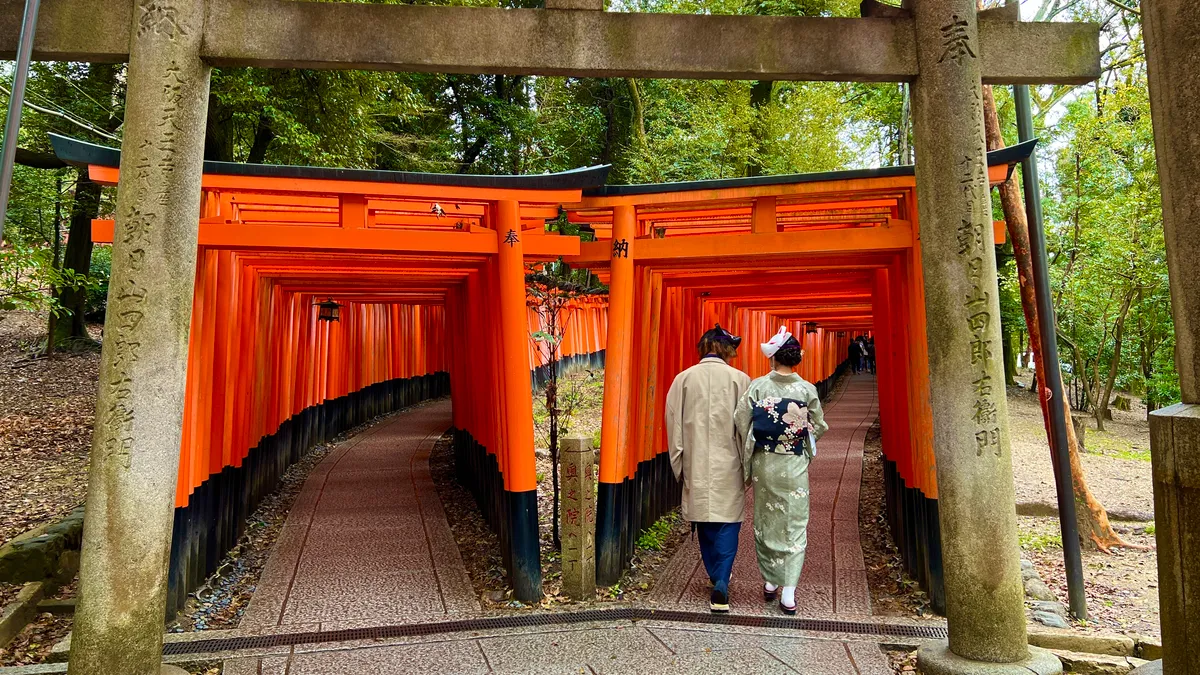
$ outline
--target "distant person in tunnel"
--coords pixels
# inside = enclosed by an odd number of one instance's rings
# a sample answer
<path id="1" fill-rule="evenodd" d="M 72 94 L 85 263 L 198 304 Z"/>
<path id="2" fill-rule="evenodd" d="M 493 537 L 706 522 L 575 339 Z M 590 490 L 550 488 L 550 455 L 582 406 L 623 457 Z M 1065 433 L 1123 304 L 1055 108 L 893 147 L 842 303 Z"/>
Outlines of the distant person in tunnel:
<path id="1" fill-rule="evenodd" d="M 764 580 L 764 600 L 778 600 L 784 614 L 793 615 L 797 612 L 795 592 L 804 563 L 809 515 L 809 464 L 816 452 L 816 441 L 828 430 L 816 387 L 794 372 L 804 356 L 801 344 L 783 327 L 771 340 L 761 345 L 762 352 L 771 361 L 772 371 L 752 382 L 739 404 L 735 416 L 735 423 L 746 444 L 746 454 L 750 459 L 745 468 L 746 479 L 752 482 L 754 493 L 753 528 L 760 571 Z"/>
<path id="2" fill-rule="evenodd" d="M 866 358 L 868 370 L 872 374 L 876 374 L 876 350 L 874 336 L 868 339 L 866 346 Z"/>
<path id="3" fill-rule="evenodd" d="M 728 364 L 742 340 L 717 325 L 702 335 L 698 345 L 700 362 L 677 375 L 668 392 L 665 416 L 671 465 L 676 478 L 683 482 L 682 515 L 698 535 L 702 559 L 712 584 L 710 607 L 713 612 L 729 612 L 728 587 L 744 513 L 744 440 L 736 433 L 733 416 L 736 406 L 750 383 L 749 376 Z"/>

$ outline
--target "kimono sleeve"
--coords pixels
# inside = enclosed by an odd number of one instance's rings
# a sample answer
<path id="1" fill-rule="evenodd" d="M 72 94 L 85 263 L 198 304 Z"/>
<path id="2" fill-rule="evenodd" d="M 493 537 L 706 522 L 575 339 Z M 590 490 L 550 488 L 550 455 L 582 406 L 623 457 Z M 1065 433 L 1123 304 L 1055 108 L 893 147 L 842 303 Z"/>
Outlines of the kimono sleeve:
<path id="1" fill-rule="evenodd" d="M 681 373 L 672 383 L 667 396 L 665 410 L 665 420 L 667 436 L 667 443 L 672 470 L 677 480 L 682 478 L 683 461 L 682 457 L 683 449 L 682 409 L 685 385 L 683 381 L 685 373 Z"/>
<path id="2" fill-rule="evenodd" d="M 810 420 L 812 424 L 813 428 L 812 432 L 814 441 L 819 440 L 829 429 L 828 425 L 824 419 L 824 415 L 820 400 L 816 388 L 808 385 L 808 399 L 807 403 L 809 411 Z"/>
<path id="3" fill-rule="evenodd" d="M 751 458 L 753 445 L 751 424 L 752 420 L 752 401 L 753 385 L 749 385 L 741 396 L 736 406 L 734 415 L 735 437 L 739 444 L 740 453 L 742 462 L 744 479 L 748 481 L 750 477 Z"/>

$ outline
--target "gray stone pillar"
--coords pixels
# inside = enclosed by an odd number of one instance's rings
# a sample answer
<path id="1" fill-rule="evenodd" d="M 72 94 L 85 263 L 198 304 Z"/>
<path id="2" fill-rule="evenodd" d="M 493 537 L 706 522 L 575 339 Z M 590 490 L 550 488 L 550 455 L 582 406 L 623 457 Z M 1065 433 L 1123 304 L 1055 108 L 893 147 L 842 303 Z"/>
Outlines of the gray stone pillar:
<path id="1" fill-rule="evenodd" d="M 1150 419 L 1163 651 L 1162 672 L 1196 675 L 1200 669 L 1200 554 L 1200 199 L 1200 119 L 1195 112 L 1200 106 L 1200 53 L 1195 48 L 1195 36 L 1200 33 L 1200 4 L 1185 0 L 1147 0 L 1142 7 L 1151 107 L 1162 200 L 1173 317 L 1176 336 L 1176 359 L 1183 404 L 1153 412 Z"/>
<path id="2" fill-rule="evenodd" d="M 1062 672 L 1058 660 L 1044 651 L 1032 655 L 1027 644 L 1004 382 L 996 270 L 993 250 L 975 0 L 915 0 L 914 7 L 919 75 L 912 88 L 920 244 L 925 296 L 930 377 L 949 641 L 921 649 L 918 665 L 926 673 L 994 672 L 999 673 Z M 979 662 L 1007 665 L 976 672 Z"/>
<path id="3" fill-rule="evenodd" d="M 1145 2 L 1143 21 L 1151 108 L 1161 192 L 1172 307 L 1176 338 L 1176 364 L 1180 379 L 1183 403 L 1200 403 L 1200 197 L 1200 97 L 1200 51 L 1196 50 L 1195 37 L 1200 34 L 1200 5 L 1190 0 L 1156 0 Z"/>
<path id="4" fill-rule="evenodd" d="M 573 600 L 594 600 L 596 584 L 595 524 L 596 492 L 595 455 L 589 438 L 578 434 L 572 434 L 563 439 L 559 456 L 561 479 L 560 513 L 562 538 L 562 591 Z"/>
<path id="5" fill-rule="evenodd" d="M 203 148 L 210 70 L 198 57 L 204 18 L 204 0 L 135 0 L 112 268 L 86 504 L 79 607 L 75 617 L 69 674 L 150 675 L 160 672 L 168 565 L 185 392 L 185 379 L 195 271 Z"/>

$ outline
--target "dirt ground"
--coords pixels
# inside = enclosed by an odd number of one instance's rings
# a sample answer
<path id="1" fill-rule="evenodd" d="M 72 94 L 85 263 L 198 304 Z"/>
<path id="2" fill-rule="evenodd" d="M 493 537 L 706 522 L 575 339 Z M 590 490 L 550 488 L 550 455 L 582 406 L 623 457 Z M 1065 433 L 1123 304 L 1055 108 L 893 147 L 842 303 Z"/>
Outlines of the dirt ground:
<path id="1" fill-rule="evenodd" d="M 1149 429 L 1144 405 L 1135 397 L 1130 411 L 1112 410 L 1114 420 L 1106 421 L 1106 431 L 1097 431 L 1095 421 L 1089 415 L 1084 438 L 1085 453 L 1082 457 L 1087 482 L 1093 493 L 1110 512 L 1138 516 L 1138 520 L 1150 520 L 1153 516 L 1153 497 L 1150 466 Z M 1050 451 L 1036 394 L 1028 391 L 1029 375 L 1018 378 L 1023 386 L 1009 389 L 1010 430 L 1017 500 L 1018 504 L 1057 504 Z"/>
<path id="2" fill-rule="evenodd" d="M 1087 418 L 1082 459 L 1087 483 L 1096 497 L 1108 509 L 1115 529 L 1130 543 L 1151 548 L 1147 550 L 1115 548 L 1110 555 L 1084 547 L 1082 564 L 1090 619 L 1077 627 L 1086 631 L 1127 632 L 1153 636 L 1160 635 L 1156 556 L 1153 523 L 1153 495 L 1146 407 L 1134 396 L 1130 411 L 1113 410 L 1113 420 L 1105 422 L 1106 431 L 1097 431 L 1094 418 Z M 1029 375 L 1019 378 L 1025 387 L 1009 390 L 1009 409 L 1017 503 L 1057 503 L 1048 445 L 1036 396 L 1028 391 Z M 1065 604 L 1067 596 L 1058 518 L 1051 516 L 1019 516 L 1018 527 L 1024 555 L 1033 561 L 1044 581 Z"/>
<path id="3" fill-rule="evenodd" d="M 45 337 L 46 316 L 28 312 L 2 311 L 0 315 L 0 544 L 35 527 L 54 521 L 83 502 L 99 365 L 99 352 L 90 350 L 79 353 L 62 352 L 50 358 L 35 358 Z M 40 663 L 52 645 L 69 630 L 70 618 L 43 613 L 6 647 L 0 650 L 0 666 Z M 16 584 L 0 584 L 0 608 L 13 599 L 22 586 Z M 74 594 L 74 584 L 61 590 L 55 597 L 64 598 Z M 99 339 L 100 325 L 90 327 L 92 337 Z"/>
<path id="4" fill-rule="evenodd" d="M 0 488 L 0 543 L 69 511 L 83 502 L 86 489 L 86 472 L 94 411 L 100 352 L 60 353 L 51 358 L 32 358 L 45 336 L 46 320 L 42 315 L 13 311 L 0 313 Z M 99 326 L 93 326 L 93 336 L 99 338 Z"/>
<path id="5" fill-rule="evenodd" d="M 1084 548 L 1083 565 L 1089 620 L 1072 624 L 1080 632 L 1123 633 L 1156 637 L 1160 636 L 1156 554 L 1154 550 L 1153 504 L 1148 427 L 1145 406 L 1134 396 L 1130 411 L 1113 410 L 1113 420 L 1106 422 L 1106 431 L 1097 431 L 1094 419 L 1087 417 L 1082 460 L 1088 486 L 1110 513 L 1115 530 L 1129 543 L 1151 548 L 1144 550 L 1117 548 L 1110 554 Z M 927 616 L 927 597 L 903 572 L 898 553 L 882 520 L 881 468 L 877 466 L 880 447 L 874 428 L 867 439 L 860 506 L 860 523 L 874 612 L 882 615 Z M 1048 442 L 1036 396 L 1028 391 L 1029 373 L 1017 379 L 1024 386 L 1008 388 L 1008 400 L 1016 498 L 1019 513 L 1050 513 L 1057 500 Z M 1019 515 L 1018 532 L 1023 557 L 1030 559 L 1048 586 L 1064 604 L 1068 603 L 1059 522 L 1055 515 Z M 904 673 L 915 671 L 915 652 L 889 650 L 895 672 Z"/>
<path id="6" fill-rule="evenodd" d="M 905 573 L 902 558 L 892 539 L 885 515 L 885 493 L 883 480 L 882 445 L 879 423 L 877 419 L 865 437 L 859 513 L 860 537 L 871 595 L 873 615 L 933 618 L 928 597 L 915 581 Z"/>

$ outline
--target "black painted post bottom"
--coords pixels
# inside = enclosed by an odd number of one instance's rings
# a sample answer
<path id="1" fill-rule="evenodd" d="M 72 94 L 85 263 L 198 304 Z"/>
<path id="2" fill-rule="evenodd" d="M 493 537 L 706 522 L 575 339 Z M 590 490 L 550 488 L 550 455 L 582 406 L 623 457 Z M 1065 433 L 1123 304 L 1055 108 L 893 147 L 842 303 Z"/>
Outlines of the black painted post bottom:
<path id="1" fill-rule="evenodd" d="M 523 602 L 534 603 L 542 601 L 542 578 L 540 564 L 540 542 L 537 503 L 537 489 L 520 492 L 507 492 L 510 563 L 509 567 L 514 597 Z"/>
<path id="2" fill-rule="evenodd" d="M 623 563 L 621 556 L 621 540 L 617 506 L 621 499 L 623 484 L 606 483 L 602 482 L 598 484 L 597 495 L 596 550 L 597 554 L 596 569 L 597 584 L 601 586 L 610 586 L 618 582 L 622 573 Z"/>

